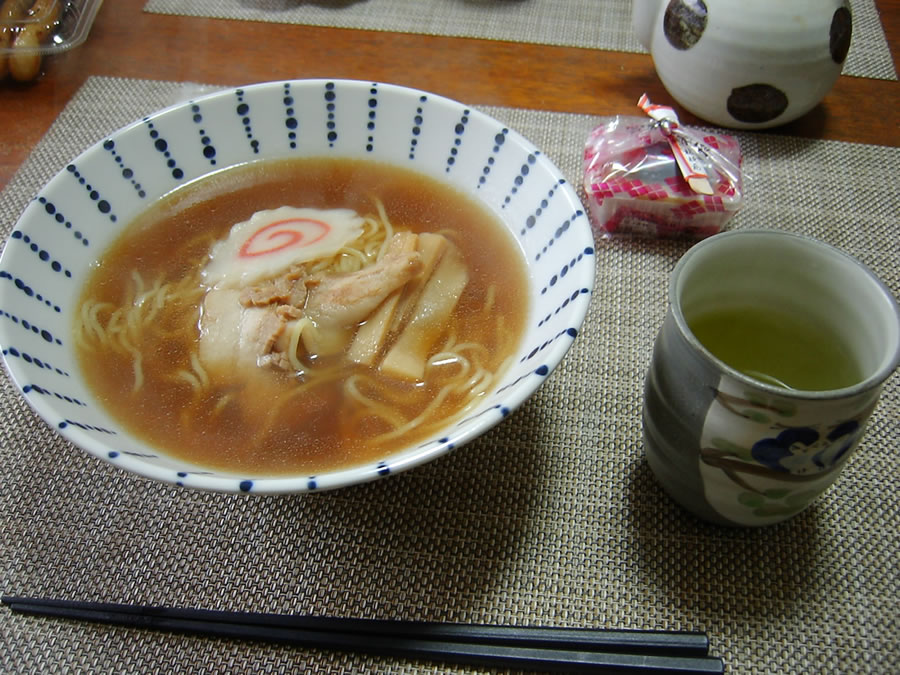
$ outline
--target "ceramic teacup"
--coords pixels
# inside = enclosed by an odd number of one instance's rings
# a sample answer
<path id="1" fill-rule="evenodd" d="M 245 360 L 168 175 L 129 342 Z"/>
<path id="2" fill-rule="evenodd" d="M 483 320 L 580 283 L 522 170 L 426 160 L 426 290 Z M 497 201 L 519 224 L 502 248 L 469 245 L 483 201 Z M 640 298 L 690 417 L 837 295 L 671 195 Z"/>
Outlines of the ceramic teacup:
<path id="1" fill-rule="evenodd" d="M 716 235 L 695 245 L 678 261 L 670 280 L 668 313 L 658 336 L 646 380 L 643 416 L 645 452 L 650 466 L 665 490 L 680 504 L 703 519 L 722 524 L 752 526 L 776 523 L 798 514 L 833 483 L 859 443 L 884 384 L 900 362 L 900 311 L 890 291 L 867 267 L 832 246 L 806 237 L 772 230 L 737 230 Z"/>

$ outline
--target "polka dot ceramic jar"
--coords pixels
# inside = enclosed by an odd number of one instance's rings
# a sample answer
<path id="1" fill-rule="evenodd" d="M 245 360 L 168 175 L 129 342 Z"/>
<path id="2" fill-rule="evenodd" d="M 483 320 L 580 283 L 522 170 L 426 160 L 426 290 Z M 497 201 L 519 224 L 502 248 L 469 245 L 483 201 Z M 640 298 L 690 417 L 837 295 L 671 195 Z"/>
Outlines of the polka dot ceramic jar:
<path id="1" fill-rule="evenodd" d="M 733 128 L 766 128 L 784 124 L 805 114 L 821 101 L 839 77 L 850 46 L 852 21 L 848 0 L 753 0 L 633 0 L 633 25 L 639 39 L 652 54 L 657 74 L 672 97 L 691 112 L 712 123 Z"/>

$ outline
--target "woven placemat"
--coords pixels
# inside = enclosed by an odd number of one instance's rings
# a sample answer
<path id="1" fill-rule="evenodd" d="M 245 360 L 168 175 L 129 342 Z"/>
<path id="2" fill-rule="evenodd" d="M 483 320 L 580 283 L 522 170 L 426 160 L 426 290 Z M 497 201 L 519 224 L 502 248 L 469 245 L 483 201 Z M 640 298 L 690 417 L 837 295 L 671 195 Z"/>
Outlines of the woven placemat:
<path id="1" fill-rule="evenodd" d="M 318 1 L 278 0 L 150 0 L 145 6 L 146 12 L 191 16 L 388 31 L 475 38 L 642 53 L 646 51 L 634 36 L 631 24 L 631 0 L 332 0 Z M 897 73 L 874 0 L 850 0 L 854 24 L 852 44 L 842 72 L 847 75 L 880 79 L 897 80 Z"/>
<path id="2" fill-rule="evenodd" d="M 596 294 L 583 331 L 560 367 L 532 399 L 488 435 L 430 464 L 368 485 L 306 496 L 258 497 L 209 494 L 157 484 L 101 463 L 62 440 L 32 413 L 6 376 L 0 376 L 0 593 L 261 611 L 499 623 L 705 630 L 731 673 L 900 672 L 900 573 L 896 561 L 900 547 L 900 375 L 892 376 L 862 444 L 836 484 L 807 511 L 789 522 L 763 529 L 728 529 L 701 523 L 677 506 L 658 487 L 643 457 L 640 420 L 642 381 L 655 335 L 664 317 L 667 279 L 687 243 L 624 239 L 598 242 Z M 897 191 L 883 180 L 900 172 L 900 149 L 740 133 L 746 156 L 747 204 L 731 224 L 781 228 L 821 237 L 870 264 L 896 295 L 900 289 Z M 183 636 L 18 616 L 0 608 L 0 672 L 436 672 L 430 664 L 262 644 Z M 197 91 L 174 83 L 91 77 L 0 196 L 0 235 L 4 241 L 18 215 L 40 186 L 80 150 L 134 119 Z M 483 107 L 532 139 L 578 184 L 582 144 L 597 117 Z"/>

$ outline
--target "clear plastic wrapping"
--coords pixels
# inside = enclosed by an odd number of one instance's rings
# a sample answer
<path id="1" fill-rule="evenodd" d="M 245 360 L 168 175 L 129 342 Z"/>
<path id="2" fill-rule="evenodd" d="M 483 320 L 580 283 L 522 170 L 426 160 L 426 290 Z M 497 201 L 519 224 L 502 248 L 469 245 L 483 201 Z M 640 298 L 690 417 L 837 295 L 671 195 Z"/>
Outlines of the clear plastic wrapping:
<path id="1" fill-rule="evenodd" d="M 39 75 L 42 59 L 47 56 L 57 54 L 82 44 L 86 39 L 103 0 L 0 0 L 0 81 L 6 77 L 21 81 L 31 80 Z"/>
<path id="2" fill-rule="evenodd" d="M 618 116 L 594 129 L 587 140 L 584 155 L 584 184 L 591 220 L 601 237 L 624 233 L 658 237 L 684 236 L 702 238 L 720 232 L 727 221 L 740 209 L 743 200 L 740 147 L 736 139 L 727 135 L 708 133 L 679 125 L 670 108 L 651 106 L 668 112 L 658 118 Z"/>

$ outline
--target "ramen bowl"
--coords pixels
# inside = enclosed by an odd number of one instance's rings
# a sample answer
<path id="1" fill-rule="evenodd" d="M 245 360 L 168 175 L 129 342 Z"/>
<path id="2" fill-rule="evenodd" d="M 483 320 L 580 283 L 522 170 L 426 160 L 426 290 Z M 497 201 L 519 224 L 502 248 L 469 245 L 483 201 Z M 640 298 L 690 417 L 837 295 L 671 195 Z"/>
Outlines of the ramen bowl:
<path id="1" fill-rule="evenodd" d="M 60 170 L 29 203 L 5 245 L 0 262 L 0 344 L 6 368 L 22 395 L 43 420 L 70 442 L 99 459 L 140 476 L 184 487 L 234 493 L 295 493 L 326 490 L 382 478 L 419 466 L 465 444 L 510 416 L 550 376 L 576 338 L 588 308 L 594 276 L 594 250 L 590 227 L 578 196 L 554 164 L 541 151 L 514 130 L 471 107 L 433 94 L 389 84 L 339 80 L 305 80 L 262 83 L 218 92 L 166 108 L 101 139 Z M 151 205 L 178 188 L 222 169 L 262 160 L 306 157 L 371 160 L 418 172 L 472 198 L 500 221 L 524 260 L 528 303 L 522 336 L 503 375 L 472 409 L 425 438 L 387 449 L 381 457 L 312 474 L 294 475 L 223 471 L 182 459 L 142 440 L 106 409 L 87 383 L 74 346 L 73 329 L 84 284 L 123 230 Z"/>

